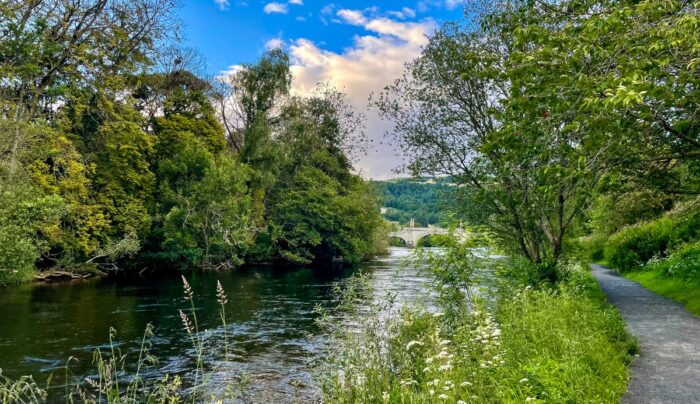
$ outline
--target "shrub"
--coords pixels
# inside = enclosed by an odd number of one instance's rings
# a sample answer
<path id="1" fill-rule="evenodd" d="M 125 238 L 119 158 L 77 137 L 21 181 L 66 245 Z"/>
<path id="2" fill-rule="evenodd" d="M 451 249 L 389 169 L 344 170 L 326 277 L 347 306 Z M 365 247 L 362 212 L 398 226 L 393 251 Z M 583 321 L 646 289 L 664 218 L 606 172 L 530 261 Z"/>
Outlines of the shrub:
<path id="1" fill-rule="evenodd" d="M 683 245 L 671 253 L 667 259 L 652 259 L 642 268 L 647 271 L 652 271 L 657 273 L 663 277 L 683 279 L 683 280 L 693 282 L 693 281 L 700 282 L 700 243 L 696 243 Z"/>
<path id="2" fill-rule="evenodd" d="M 609 264 L 621 271 L 625 272 L 636 268 L 655 257 L 661 257 L 667 255 L 668 251 L 682 243 L 694 240 L 700 237 L 700 211 L 693 211 L 689 212 L 675 212 L 664 216 L 656 220 L 631 226 L 624 229 L 612 235 L 608 240 L 605 250 L 605 257 Z"/>

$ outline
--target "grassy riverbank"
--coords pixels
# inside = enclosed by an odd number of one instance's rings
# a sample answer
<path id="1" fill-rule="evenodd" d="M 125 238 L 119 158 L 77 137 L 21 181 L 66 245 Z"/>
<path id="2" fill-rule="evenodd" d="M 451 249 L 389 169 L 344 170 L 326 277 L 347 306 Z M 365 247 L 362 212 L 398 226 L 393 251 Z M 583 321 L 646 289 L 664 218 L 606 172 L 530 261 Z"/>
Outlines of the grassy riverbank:
<path id="1" fill-rule="evenodd" d="M 555 286 L 531 284 L 523 276 L 523 264 L 509 264 L 509 270 L 498 271 L 498 285 L 489 299 L 478 298 L 466 289 L 452 288 L 437 268 L 436 276 L 441 312 L 435 313 L 420 307 L 404 307 L 388 322 L 380 315 L 387 307 L 375 308 L 373 316 L 363 312 L 359 334 L 337 333 L 337 343 L 324 372 L 323 389 L 329 402 L 494 402 L 618 402 L 626 390 L 628 375 L 626 366 L 637 347 L 627 332 L 618 312 L 604 302 L 601 292 L 582 264 L 570 263 L 560 267 L 564 280 Z M 449 258 L 441 259 L 453 280 L 462 279 L 451 286 L 471 278 L 474 273 L 469 270 L 454 272 L 458 265 Z"/>

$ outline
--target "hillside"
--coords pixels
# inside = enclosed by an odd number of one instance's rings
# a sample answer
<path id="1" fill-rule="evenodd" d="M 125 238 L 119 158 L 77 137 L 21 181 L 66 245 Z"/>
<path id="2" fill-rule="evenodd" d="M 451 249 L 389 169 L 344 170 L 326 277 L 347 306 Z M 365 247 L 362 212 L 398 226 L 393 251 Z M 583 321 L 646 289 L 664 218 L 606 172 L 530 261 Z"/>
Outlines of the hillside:
<path id="1" fill-rule="evenodd" d="M 421 226 L 442 224 L 446 218 L 446 210 L 443 201 L 450 188 L 445 180 L 438 180 L 430 178 L 417 179 L 402 178 L 385 181 L 372 181 L 382 200 L 382 214 L 387 220 L 404 224 L 408 224 L 411 218 L 415 219 L 415 224 Z"/>

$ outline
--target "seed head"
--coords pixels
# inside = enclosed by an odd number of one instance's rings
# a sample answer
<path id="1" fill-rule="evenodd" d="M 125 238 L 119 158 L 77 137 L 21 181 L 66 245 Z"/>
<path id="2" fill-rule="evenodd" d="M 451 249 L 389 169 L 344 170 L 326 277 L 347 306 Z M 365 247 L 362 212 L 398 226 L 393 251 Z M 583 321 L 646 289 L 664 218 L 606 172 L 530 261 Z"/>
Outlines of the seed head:
<path id="1" fill-rule="evenodd" d="M 185 297 L 186 297 L 191 300 L 193 299 L 193 293 L 191 288 L 188 282 L 184 276 L 182 276 L 183 285 Z"/>
<path id="2" fill-rule="evenodd" d="M 184 328 L 188 334 L 192 334 L 192 331 L 193 327 L 191 322 L 188 316 L 181 310 L 179 311 L 183 326 Z"/>
<path id="3" fill-rule="evenodd" d="M 228 303 L 227 297 L 223 288 L 220 282 L 220 281 L 217 280 L 217 286 L 216 288 L 217 292 L 216 294 L 218 303 L 223 306 L 224 305 Z"/>

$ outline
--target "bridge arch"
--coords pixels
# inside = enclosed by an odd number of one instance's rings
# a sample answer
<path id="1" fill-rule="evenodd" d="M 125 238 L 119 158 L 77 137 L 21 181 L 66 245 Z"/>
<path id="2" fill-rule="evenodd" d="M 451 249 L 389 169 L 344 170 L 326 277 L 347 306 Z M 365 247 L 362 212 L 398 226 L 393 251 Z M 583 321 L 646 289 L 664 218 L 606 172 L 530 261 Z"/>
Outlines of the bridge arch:
<path id="1" fill-rule="evenodd" d="M 399 236 L 391 235 L 389 237 L 389 242 L 391 246 L 400 247 L 407 247 L 409 246 L 409 242 L 405 239 Z"/>

